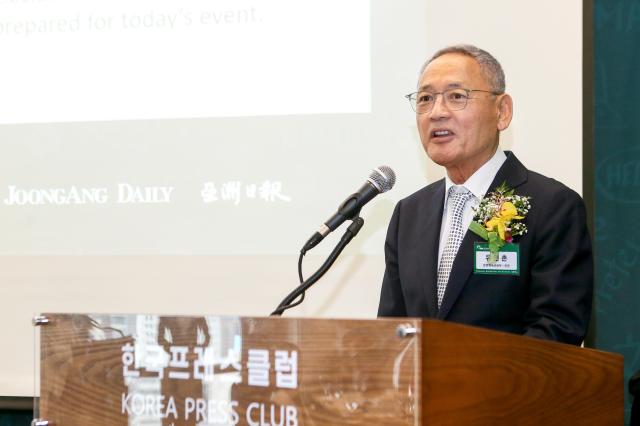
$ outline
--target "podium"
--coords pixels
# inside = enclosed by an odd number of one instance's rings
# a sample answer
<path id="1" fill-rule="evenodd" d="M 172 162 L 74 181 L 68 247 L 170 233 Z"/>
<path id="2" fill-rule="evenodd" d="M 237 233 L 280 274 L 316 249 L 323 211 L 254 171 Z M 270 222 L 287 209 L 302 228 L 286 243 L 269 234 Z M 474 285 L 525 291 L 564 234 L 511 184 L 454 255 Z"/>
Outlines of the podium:
<path id="1" fill-rule="evenodd" d="M 335 320 L 292 318 L 78 314 L 44 314 L 34 319 L 38 344 L 37 401 L 33 425 L 248 425 L 252 426 L 351 425 L 623 425 L 623 359 L 618 355 L 440 321 L 409 318 L 365 320 Z"/>

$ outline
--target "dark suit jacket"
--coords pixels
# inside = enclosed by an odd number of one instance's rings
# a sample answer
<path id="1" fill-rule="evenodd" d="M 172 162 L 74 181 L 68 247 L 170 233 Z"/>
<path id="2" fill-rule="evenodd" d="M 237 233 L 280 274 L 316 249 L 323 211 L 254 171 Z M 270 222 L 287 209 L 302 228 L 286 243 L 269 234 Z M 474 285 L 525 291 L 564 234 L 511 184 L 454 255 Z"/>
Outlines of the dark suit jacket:
<path id="1" fill-rule="evenodd" d="M 525 220 L 528 230 L 526 235 L 513 238 L 520 246 L 520 275 L 479 275 L 473 273 L 474 241 L 484 241 L 471 231 L 467 231 L 454 262 L 442 304 L 438 310 L 436 293 L 439 239 L 444 203 L 445 183 L 443 178 L 397 203 L 389 226 L 385 246 L 386 269 L 382 286 L 378 315 L 422 317 L 446 320 L 498 330 L 580 345 L 586 333 L 591 310 L 593 282 L 593 262 L 591 245 L 586 225 L 585 205 L 579 195 L 559 182 L 526 169 L 511 152 L 506 152 L 507 158 L 490 186 L 489 193 L 505 181 L 518 195 L 531 196 L 531 208 Z"/>

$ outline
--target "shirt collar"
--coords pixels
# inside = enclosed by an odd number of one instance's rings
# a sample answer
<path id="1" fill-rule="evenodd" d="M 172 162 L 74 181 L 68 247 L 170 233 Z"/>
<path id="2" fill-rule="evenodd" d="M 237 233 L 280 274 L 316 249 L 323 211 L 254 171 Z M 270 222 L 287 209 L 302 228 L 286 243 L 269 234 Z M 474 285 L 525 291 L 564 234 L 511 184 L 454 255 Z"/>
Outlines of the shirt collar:
<path id="1" fill-rule="evenodd" d="M 463 186 L 475 196 L 477 200 L 481 200 L 484 197 L 497 173 L 507 158 L 504 152 L 499 147 L 493 156 L 460 186 Z M 451 187 L 456 185 L 447 175 L 445 178 L 445 206 L 446 206 L 448 194 Z"/>

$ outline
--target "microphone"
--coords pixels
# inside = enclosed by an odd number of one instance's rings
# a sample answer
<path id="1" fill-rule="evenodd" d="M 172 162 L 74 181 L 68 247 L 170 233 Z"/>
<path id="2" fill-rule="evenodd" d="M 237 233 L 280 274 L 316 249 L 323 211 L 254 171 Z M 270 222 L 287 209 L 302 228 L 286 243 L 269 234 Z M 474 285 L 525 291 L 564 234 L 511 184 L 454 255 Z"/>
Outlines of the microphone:
<path id="1" fill-rule="evenodd" d="M 316 246 L 327 235 L 338 227 L 347 220 L 352 220 L 358 216 L 361 208 L 379 194 L 388 191 L 394 186 L 396 179 L 395 173 L 390 167 L 382 165 L 373 170 L 362 187 L 355 193 L 349 196 L 332 216 L 320 226 L 319 230 L 311 236 L 301 251 L 303 254 L 307 251 Z"/>

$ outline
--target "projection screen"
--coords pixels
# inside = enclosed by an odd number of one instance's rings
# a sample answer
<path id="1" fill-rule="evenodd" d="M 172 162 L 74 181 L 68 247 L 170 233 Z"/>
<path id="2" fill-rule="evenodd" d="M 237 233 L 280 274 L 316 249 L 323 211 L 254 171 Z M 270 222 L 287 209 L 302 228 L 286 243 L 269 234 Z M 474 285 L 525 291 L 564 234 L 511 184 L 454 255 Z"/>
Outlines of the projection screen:
<path id="1" fill-rule="evenodd" d="M 285 315 L 374 319 L 384 267 L 383 250 L 385 231 L 395 202 L 445 174 L 423 152 L 415 126 L 415 116 L 403 95 L 414 90 L 421 64 L 435 50 L 454 43 L 473 43 L 491 52 L 502 62 L 516 109 L 511 127 L 502 135 L 501 148 L 514 151 L 526 166 L 561 181 L 581 193 L 582 131 L 582 2 L 542 0 L 533 4 L 500 0 L 477 1 L 295 0 L 138 0 L 134 1 L 0 0 L 0 241 L 0 333 L 5 343 L 0 359 L 0 396 L 32 396 L 34 355 L 32 317 L 40 312 L 81 312 L 248 315 L 267 315 L 297 283 L 296 257 L 304 242 L 367 177 L 369 170 L 382 164 L 391 166 L 399 176 L 395 189 L 374 199 L 362 212 L 366 225 L 332 269 L 309 293 L 305 302 Z M 316 270 L 342 233 L 341 228 L 304 258 L 305 276 Z"/>

